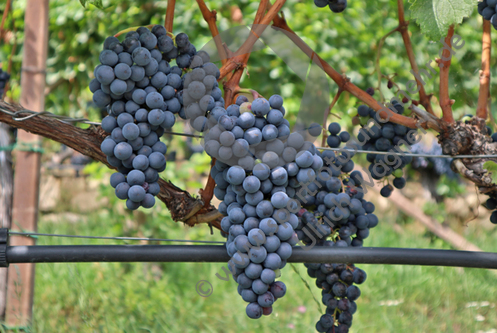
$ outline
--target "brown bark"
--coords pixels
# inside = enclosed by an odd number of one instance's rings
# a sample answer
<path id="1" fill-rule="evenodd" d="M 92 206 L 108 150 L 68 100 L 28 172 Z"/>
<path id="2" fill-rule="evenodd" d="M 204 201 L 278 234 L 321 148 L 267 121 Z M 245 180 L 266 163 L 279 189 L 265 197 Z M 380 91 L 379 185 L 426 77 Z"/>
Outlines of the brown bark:
<path id="1" fill-rule="evenodd" d="M 64 144 L 82 154 L 90 157 L 95 160 L 103 163 L 112 169 L 116 169 L 109 165 L 105 155 L 101 152 L 100 147 L 101 142 L 108 134 L 103 131 L 100 126 L 91 126 L 87 129 L 82 129 L 49 117 L 43 115 L 34 117 L 23 121 L 17 121 L 5 113 L 0 112 L 0 121 L 14 127 L 22 129 L 30 132 Z M 179 188 L 170 182 L 162 179 L 159 180 L 161 191 L 157 197 L 166 204 L 174 221 L 181 221 L 193 225 L 195 221 L 211 222 L 216 228 L 220 228 L 220 224 L 216 221 L 206 221 L 206 219 L 200 216 L 216 210 L 213 206 L 205 208 L 202 201 L 193 197 L 187 192 Z M 10 112 L 15 112 L 23 109 L 22 107 L 13 105 L 0 101 L 0 110 L 4 109 Z M 199 215 L 196 219 L 190 220 L 194 215 Z M 27 114 L 20 113 L 19 117 L 26 116 Z"/>

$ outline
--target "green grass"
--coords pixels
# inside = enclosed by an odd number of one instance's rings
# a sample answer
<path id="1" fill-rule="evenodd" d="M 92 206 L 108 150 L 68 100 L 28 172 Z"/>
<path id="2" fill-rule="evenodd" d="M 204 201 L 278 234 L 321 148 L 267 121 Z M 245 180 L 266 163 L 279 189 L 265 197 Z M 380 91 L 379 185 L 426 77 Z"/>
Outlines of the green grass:
<path id="1" fill-rule="evenodd" d="M 78 264 L 37 264 L 36 272 L 34 314 L 32 332 L 272 332 L 315 332 L 314 326 L 321 313 L 310 292 L 290 266 L 284 267 L 282 279 L 288 286 L 287 295 L 275 304 L 273 315 L 252 321 L 245 314 L 245 304 L 237 292 L 235 283 L 231 278 L 228 282 L 217 279 L 216 273 L 222 274 L 223 263 L 165 263 L 82 263 Z M 412 266 L 360 265 L 368 274 L 368 279 L 361 287 L 362 295 L 358 301 L 358 309 L 351 332 L 486 332 L 497 328 L 497 312 L 495 308 L 497 291 L 496 275 L 486 270 Z M 75 223 L 54 223 L 40 220 L 39 232 L 90 235 L 137 235 L 136 231 L 145 228 L 132 223 L 130 217 L 100 212 L 90 216 L 87 222 Z M 435 248 L 450 248 L 442 242 L 407 230 L 398 233 L 389 222 L 380 222 L 379 226 L 372 232 L 367 244 L 373 246 Z M 222 240 L 219 234 L 208 236 L 208 227 L 185 228 L 169 219 L 154 215 L 153 219 L 144 225 L 152 225 L 157 237 Z M 71 239 L 39 237 L 38 245 L 87 244 L 119 244 L 112 241 Z M 495 230 L 484 233 L 475 228 L 468 236 L 477 235 L 478 244 L 488 251 L 497 251 Z M 213 294 L 207 298 L 199 297 L 195 288 L 197 282 L 202 279 L 210 281 L 214 289 Z M 308 278 L 303 264 L 295 264 L 296 268 L 311 287 L 312 293 L 320 299 L 320 293 L 312 279 Z M 153 236 L 148 231 L 144 236 Z"/>

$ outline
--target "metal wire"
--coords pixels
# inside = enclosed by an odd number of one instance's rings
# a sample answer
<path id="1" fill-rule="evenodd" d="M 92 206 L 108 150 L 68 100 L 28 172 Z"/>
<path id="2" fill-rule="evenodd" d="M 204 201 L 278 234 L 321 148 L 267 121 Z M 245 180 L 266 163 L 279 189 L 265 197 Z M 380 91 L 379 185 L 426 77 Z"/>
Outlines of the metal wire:
<path id="1" fill-rule="evenodd" d="M 93 236 L 71 235 L 55 234 L 43 233 L 25 232 L 9 231 L 9 235 L 16 235 L 29 237 L 32 236 L 38 236 L 61 237 L 72 238 L 95 239 L 118 240 L 123 240 L 140 241 L 144 240 L 149 241 L 171 242 L 190 243 L 196 243 L 219 244 L 225 244 L 225 242 L 215 241 L 185 240 L 171 239 L 153 238 L 131 237 L 104 236 Z"/>
<path id="2" fill-rule="evenodd" d="M 173 135 L 184 136 L 198 138 L 203 138 L 203 136 L 192 134 L 186 133 L 170 132 L 165 131 L 164 134 L 171 134 Z"/>
<path id="3" fill-rule="evenodd" d="M 12 116 L 17 121 L 24 121 L 31 118 L 42 115 L 53 118 L 65 123 L 82 123 L 100 126 L 102 124 L 98 122 L 92 122 L 85 118 L 72 118 L 65 116 L 55 115 L 47 111 L 38 112 L 27 110 L 22 110 L 13 112 L 8 111 L 0 107 L 0 111 Z M 356 153 L 376 154 L 383 155 L 389 155 L 396 154 L 404 156 L 416 157 L 447 158 L 466 158 L 470 159 L 475 158 L 497 158 L 497 155 L 459 155 L 455 156 L 447 155 L 435 155 L 399 152 L 388 152 L 361 150 L 346 148 L 339 148 L 317 147 L 316 148 L 321 150 L 342 151 L 348 151 Z M 166 134 L 199 138 L 203 138 L 203 136 L 188 133 L 168 132 L 163 132 Z M 19 118 L 17 116 L 22 113 L 27 113 L 31 115 Z"/>
<path id="4" fill-rule="evenodd" d="M 347 151 L 355 153 L 361 153 L 385 155 L 398 155 L 405 156 L 420 157 L 443 158 L 497 158 L 497 155 L 459 155 L 455 156 L 447 155 L 439 155 L 419 154 L 415 153 L 395 152 L 397 151 L 391 152 L 374 151 L 364 150 L 359 150 L 347 148 L 338 148 L 320 147 L 316 147 L 316 149 L 324 150 L 341 151 Z"/>
<path id="5" fill-rule="evenodd" d="M 9 111 L 3 108 L 0 108 L 0 112 L 5 113 L 13 117 L 14 120 L 19 121 L 24 121 L 32 118 L 38 116 L 43 115 L 52 118 L 54 118 L 60 121 L 68 124 L 75 123 L 81 123 L 94 125 L 101 126 L 101 122 L 94 122 L 89 120 L 85 118 L 73 118 L 59 115 L 55 115 L 47 111 L 37 112 L 25 109 L 14 112 Z M 180 136 L 185 136 L 197 138 L 203 138 L 203 136 L 193 134 L 185 133 L 172 132 L 166 131 L 165 134 L 168 134 Z M 22 113 L 27 113 L 31 115 L 22 117 L 17 117 Z"/>

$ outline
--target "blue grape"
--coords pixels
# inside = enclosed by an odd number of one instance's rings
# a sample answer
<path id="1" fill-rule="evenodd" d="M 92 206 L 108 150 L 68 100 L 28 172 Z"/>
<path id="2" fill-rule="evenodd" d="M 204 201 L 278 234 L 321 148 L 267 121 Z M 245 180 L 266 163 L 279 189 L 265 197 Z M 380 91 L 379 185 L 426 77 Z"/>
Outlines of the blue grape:
<path id="1" fill-rule="evenodd" d="M 110 183 L 113 188 L 116 188 L 118 184 L 122 183 L 126 181 L 125 177 L 122 173 L 116 172 L 118 173 L 113 173 L 110 178 Z"/>
<path id="2" fill-rule="evenodd" d="M 123 135 L 126 139 L 131 141 L 136 139 L 139 137 L 140 131 L 139 127 L 135 124 L 133 123 L 128 123 L 124 125 L 122 129 L 122 133 Z"/>
<path id="3" fill-rule="evenodd" d="M 118 184 L 115 189 L 115 194 L 117 198 L 124 200 L 128 199 L 128 192 L 130 188 L 129 184 L 125 183 L 127 182 L 123 182 L 119 184 Z"/>
<path id="4" fill-rule="evenodd" d="M 284 283 L 280 281 L 277 281 L 273 283 L 270 288 L 270 292 L 273 294 L 276 299 L 278 298 L 282 298 L 286 293 L 286 286 Z"/>
<path id="5" fill-rule="evenodd" d="M 144 198 L 141 202 L 141 205 L 145 208 L 152 208 L 155 204 L 155 199 L 153 195 L 149 193 L 146 193 Z"/>
<path id="6" fill-rule="evenodd" d="M 130 186 L 139 185 L 141 186 L 145 181 L 145 175 L 142 171 L 138 170 L 133 170 L 129 172 L 127 176 L 127 182 Z"/>
<path id="7" fill-rule="evenodd" d="M 128 196 L 131 201 L 139 203 L 144 200 L 146 196 L 146 192 L 144 188 L 142 186 L 138 185 L 135 185 L 131 186 L 128 192 Z"/>
<path id="8" fill-rule="evenodd" d="M 258 303 L 252 302 L 254 303 L 249 303 L 246 308 L 246 313 L 249 318 L 253 319 L 257 319 L 261 317 L 263 313 L 263 309 Z"/>
<path id="9" fill-rule="evenodd" d="M 255 263 L 261 263 L 265 260 L 267 256 L 267 252 L 265 248 L 266 247 L 260 246 L 256 247 L 252 247 L 248 252 L 250 260 Z M 250 242 L 250 237 L 249 240 Z"/>
<path id="10" fill-rule="evenodd" d="M 114 151 L 116 144 L 116 142 L 112 139 L 109 137 L 102 141 L 102 142 L 100 147 L 103 153 L 107 156 L 114 156 Z"/>
<path id="11" fill-rule="evenodd" d="M 119 159 L 121 160 L 125 160 L 132 156 L 133 150 L 132 148 L 128 143 L 124 142 L 120 142 L 115 146 L 114 151 L 114 156 Z"/>

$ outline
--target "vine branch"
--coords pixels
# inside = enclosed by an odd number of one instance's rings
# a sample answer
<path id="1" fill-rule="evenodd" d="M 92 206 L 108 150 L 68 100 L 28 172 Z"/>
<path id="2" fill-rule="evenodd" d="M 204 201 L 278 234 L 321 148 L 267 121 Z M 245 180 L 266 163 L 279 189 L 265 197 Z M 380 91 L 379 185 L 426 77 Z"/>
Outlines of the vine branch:
<path id="1" fill-rule="evenodd" d="M 11 7 L 11 0 L 7 0 L 0 25 L 0 40 L 2 40 L 4 38 L 5 30 L 4 28 L 5 22 Z"/>
<path id="2" fill-rule="evenodd" d="M 212 35 L 218 51 L 221 58 L 221 61 L 223 65 L 227 62 L 227 56 L 226 51 L 224 48 L 223 43 L 219 35 L 219 31 L 217 27 L 216 21 L 216 17 L 217 13 L 215 10 L 210 11 L 206 4 L 205 4 L 204 0 L 197 0 L 197 3 L 205 21 L 206 21 L 208 25 Z M 223 77 L 221 75 L 220 79 Z"/>
<path id="3" fill-rule="evenodd" d="M 166 15 L 165 22 L 164 26 L 167 31 L 172 33 L 173 28 L 174 14 L 175 10 L 175 6 L 176 0 L 168 0 L 166 12 Z"/>
<path id="4" fill-rule="evenodd" d="M 332 66 L 325 61 L 314 51 L 288 26 L 284 16 L 276 16 L 274 19 L 273 26 L 279 28 L 288 32 L 287 36 L 312 60 L 315 56 L 319 61 L 318 65 L 323 69 L 328 76 L 340 86 L 343 86 L 344 90 L 349 92 L 363 102 L 378 112 L 383 107 L 375 99 L 366 92 L 359 88 L 351 82 L 346 82 L 342 75 L 335 70 Z M 389 121 L 411 128 L 416 128 L 417 121 L 412 118 L 397 114 L 391 114 Z M 441 129 L 437 126 L 432 128 L 438 131 Z M 425 126 L 430 126 L 430 124 L 425 124 Z"/>
<path id="5" fill-rule="evenodd" d="M 417 83 L 420 88 L 419 92 L 420 100 L 420 104 L 430 113 L 434 115 L 434 112 L 430 100 L 430 96 L 427 95 L 423 84 L 418 80 L 419 74 L 419 68 L 416 61 L 411 41 L 408 30 L 409 21 L 405 21 L 404 7 L 403 0 L 397 0 L 398 6 L 398 11 L 399 23 L 398 30 L 401 34 L 403 39 L 407 54 L 411 67 L 416 74 L 415 78 Z"/>
<path id="6" fill-rule="evenodd" d="M 222 79 L 232 71 L 245 66 L 247 60 L 245 55 L 249 54 L 251 49 L 260 36 L 277 15 L 287 0 L 277 0 L 272 6 L 268 0 L 262 0 L 259 6 L 251 33 L 247 39 L 228 61 L 221 67 L 220 72 L 221 72 L 220 79 Z M 264 10 L 259 10 L 265 6 L 263 6 L 264 2 L 269 9 L 266 14 L 262 17 Z"/>
<path id="7" fill-rule="evenodd" d="M 478 101 L 476 116 L 483 119 L 487 119 L 489 105 L 488 101 L 490 93 L 490 78 L 491 74 L 490 71 L 491 49 L 491 23 L 487 20 L 483 20 L 483 26 L 482 49 L 482 67 L 480 73 L 480 85 Z"/>
<path id="8" fill-rule="evenodd" d="M 440 69 L 440 84 L 439 95 L 440 99 L 439 103 L 443 113 L 442 119 L 446 122 L 450 124 L 455 122 L 453 117 L 452 110 L 453 100 L 450 100 L 449 93 L 449 71 L 451 63 L 451 55 L 449 50 L 444 49 L 442 53 L 442 59 L 436 59 Z M 449 28 L 447 36 L 445 38 L 445 43 L 451 48 L 451 40 L 453 36 L 454 32 L 454 27 L 452 24 Z M 448 58 L 448 60 L 444 60 L 444 58 Z"/>
<path id="9" fill-rule="evenodd" d="M 43 115 L 37 116 L 21 121 L 16 120 L 11 116 L 4 112 L 0 112 L 0 121 L 14 127 L 36 134 L 63 144 L 89 157 L 106 165 L 112 169 L 116 169 L 109 165 L 106 156 L 100 151 L 100 144 L 107 135 L 99 126 L 91 126 L 87 129 L 83 129 Z M 164 202 L 169 210 L 174 221 L 181 221 L 187 223 L 192 226 L 196 223 L 210 223 L 220 230 L 220 224 L 219 220 L 215 218 L 217 211 L 214 206 L 205 207 L 202 201 L 193 197 L 187 192 L 181 189 L 170 182 L 159 178 L 159 183 L 161 190 L 157 198 Z M 4 110 L 10 112 L 17 112 L 25 109 L 18 105 L 13 105 L 0 101 L 0 110 Z M 25 116 L 30 115 L 24 112 Z M 19 116 L 23 116 L 22 111 Z"/>
<path id="10" fill-rule="evenodd" d="M 380 100 L 382 101 L 384 100 L 384 96 L 382 92 L 381 91 L 381 81 L 382 77 L 380 63 L 381 50 L 385 41 L 387 37 L 400 30 L 400 24 L 398 27 L 392 30 L 382 37 L 379 42 L 378 46 L 376 59 L 375 64 L 375 69 L 377 73 L 378 77 L 378 81 L 377 85 L 378 91 L 380 95 Z"/>

